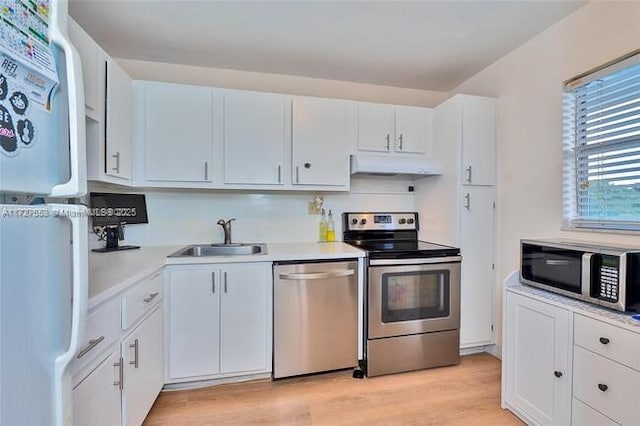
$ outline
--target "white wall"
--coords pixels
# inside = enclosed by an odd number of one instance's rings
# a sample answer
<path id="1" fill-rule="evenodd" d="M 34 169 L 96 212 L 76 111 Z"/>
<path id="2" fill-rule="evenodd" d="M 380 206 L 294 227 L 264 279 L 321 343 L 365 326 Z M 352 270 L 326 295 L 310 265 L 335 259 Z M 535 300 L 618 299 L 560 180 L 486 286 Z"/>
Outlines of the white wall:
<path id="1" fill-rule="evenodd" d="M 636 235 L 572 232 L 562 232 L 562 82 L 572 77 L 636 49 L 640 46 L 640 2 L 607 2 L 589 3 L 502 58 L 458 87 L 454 92 L 497 97 L 499 101 L 497 147 L 498 191 L 498 263 L 497 267 L 498 323 L 500 323 L 502 281 L 508 273 L 518 267 L 519 239 L 533 237 L 556 237 L 607 242 L 638 243 L 640 238 Z"/>
<path id="2" fill-rule="evenodd" d="M 295 76 L 252 72 L 222 69 L 123 59 L 117 60 L 133 79 L 159 81 L 229 88 L 323 97 L 407 105 L 425 106 L 429 107 L 437 105 L 447 97 L 447 92 L 420 90 L 360 83 Z"/>
<path id="3" fill-rule="evenodd" d="M 284 192 L 251 192 L 196 190 L 151 190 L 139 191 L 133 189 L 127 192 L 146 193 L 149 224 L 127 226 L 124 244 L 147 245 L 184 245 L 198 243 L 213 243 L 223 242 L 223 233 L 221 227 L 216 225 L 218 219 L 237 218 L 232 224 L 233 242 L 312 242 L 318 240 L 318 224 L 320 216 L 308 214 L 308 202 L 313 200 L 314 193 Z M 336 240 L 342 240 L 341 213 L 345 211 L 414 211 L 414 194 L 406 191 L 411 182 L 398 180 L 354 179 L 350 193 L 324 193 L 324 207 L 333 211 L 336 230 Z M 102 192 L 121 192 L 113 187 L 92 183 L 89 191 Z M 90 247 L 96 247 L 101 245 L 95 236 L 91 234 Z"/>

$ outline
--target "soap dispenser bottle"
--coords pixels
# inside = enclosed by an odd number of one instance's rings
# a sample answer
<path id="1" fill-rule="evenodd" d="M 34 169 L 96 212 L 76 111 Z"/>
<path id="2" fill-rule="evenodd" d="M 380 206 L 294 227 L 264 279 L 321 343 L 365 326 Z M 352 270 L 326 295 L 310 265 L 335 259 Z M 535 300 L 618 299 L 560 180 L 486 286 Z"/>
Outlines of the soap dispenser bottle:
<path id="1" fill-rule="evenodd" d="M 319 224 L 319 241 L 322 242 L 327 241 L 327 229 L 328 225 L 324 209 L 322 209 L 321 212 L 321 218 Z"/>
<path id="2" fill-rule="evenodd" d="M 327 236 L 326 240 L 330 242 L 335 241 L 335 226 L 333 218 L 332 212 L 330 209 L 329 212 L 327 226 Z"/>

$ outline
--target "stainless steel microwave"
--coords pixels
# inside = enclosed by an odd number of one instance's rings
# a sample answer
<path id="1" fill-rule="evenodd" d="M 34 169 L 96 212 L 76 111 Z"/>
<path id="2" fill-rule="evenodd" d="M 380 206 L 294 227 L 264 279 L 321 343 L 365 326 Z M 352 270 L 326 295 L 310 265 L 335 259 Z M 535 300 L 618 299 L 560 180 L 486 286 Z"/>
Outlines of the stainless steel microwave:
<path id="1" fill-rule="evenodd" d="M 640 311 L 640 248 L 629 248 L 563 240 L 521 240 L 521 259 L 520 278 L 522 283 L 620 311 Z"/>

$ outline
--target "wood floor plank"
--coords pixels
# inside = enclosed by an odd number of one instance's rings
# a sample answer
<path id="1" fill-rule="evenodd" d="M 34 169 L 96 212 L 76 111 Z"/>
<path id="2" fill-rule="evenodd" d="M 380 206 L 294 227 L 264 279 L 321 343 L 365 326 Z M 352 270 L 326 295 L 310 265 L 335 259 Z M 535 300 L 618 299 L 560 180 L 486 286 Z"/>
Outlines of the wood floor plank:
<path id="1" fill-rule="evenodd" d="M 144 423 L 145 426 L 258 425 L 425 425 L 433 426 L 446 425 L 506 426 L 524 424 L 512 414 L 500 408 L 500 361 L 488 354 L 477 354 L 462 357 L 460 365 L 363 379 L 352 379 L 350 371 L 345 371 L 272 381 L 267 380 L 223 385 L 194 390 L 165 392 L 161 393 Z"/>

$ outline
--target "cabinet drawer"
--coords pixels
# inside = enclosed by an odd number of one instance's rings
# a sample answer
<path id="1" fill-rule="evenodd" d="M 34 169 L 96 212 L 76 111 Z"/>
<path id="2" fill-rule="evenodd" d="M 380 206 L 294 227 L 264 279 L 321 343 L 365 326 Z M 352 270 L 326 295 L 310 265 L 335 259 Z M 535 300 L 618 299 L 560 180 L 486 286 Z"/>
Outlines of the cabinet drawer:
<path id="1" fill-rule="evenodd" d="M 574 343 L 585 348 L 632 368 L 640 370 L 640 339 L 640 334 L 599 321 L 591 318 L 576 314 L 575 317 L 575 332 Z"/>
<path id="2" fill-rule="evenodd" d="M 637 385 L 640 381 L 640 372 L 638 372 L 578 346 L 574 346 L 573 396 L 604 414 L 615 421 L 624 424 L 637 424 L 638 419 L 636 410 L 637 400 Z"/>
<path id="3" fill-rule="evenodd" d="M 572 418 L 571 422 L 572 426 L 617 426 L 620 425 L 604 415 L 578 400 L 573 397 L 572 404 Z"/>
<path id="4" fill-rule="evenodd" d="M 81 343 L 79 352 L 77 353 L 73 363 L 73 370 L 76 371 L 86 365 L 105 349 L 119 338 L 120 306 L 116 299 L 103 307 L 96 310 L 88 315 L 84 337 Z"/>
<path id="5" fill-rule="evenodd" d="M 122 330 L 126 330 L 139 319 L 162 299 L 163 293 L 163 283 L 162 274 L 158 273 L 151 278 L 135 286 L 124 295 L 122 299 Z"/>

